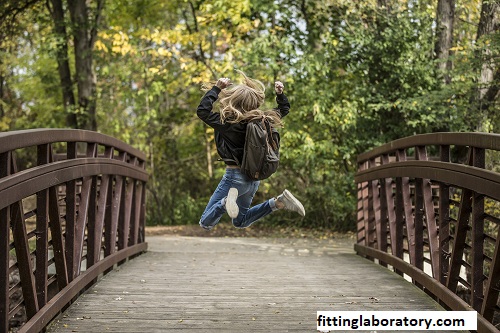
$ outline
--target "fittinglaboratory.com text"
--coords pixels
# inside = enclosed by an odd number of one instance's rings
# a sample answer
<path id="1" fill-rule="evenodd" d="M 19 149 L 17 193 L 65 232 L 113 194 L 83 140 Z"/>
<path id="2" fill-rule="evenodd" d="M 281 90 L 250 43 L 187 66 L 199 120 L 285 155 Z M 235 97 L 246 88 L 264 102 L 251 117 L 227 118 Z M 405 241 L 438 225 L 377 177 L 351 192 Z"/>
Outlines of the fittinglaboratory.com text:
<path id="1" fill-rule="evenodd" d="M 351 330 L 423 330 L 476 330 L 477 326 L 477 313 L 474 311 L 317 311 L 317 329 L 320 331 Z"/>

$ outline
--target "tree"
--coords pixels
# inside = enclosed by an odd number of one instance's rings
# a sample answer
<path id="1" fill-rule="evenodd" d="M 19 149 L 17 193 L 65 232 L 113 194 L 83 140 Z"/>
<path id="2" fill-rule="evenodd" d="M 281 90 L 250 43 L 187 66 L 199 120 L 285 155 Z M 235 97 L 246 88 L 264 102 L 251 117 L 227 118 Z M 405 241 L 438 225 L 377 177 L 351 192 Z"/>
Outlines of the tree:
<path id="1" fill-rule="evenodd" d="M 82 111 L 86 116 L 83 120 L 82 128 L 93 130 L 97 130 L 96 113 L 96 81 L 93 65 L 93 50 L 101 18 L 101 14 L 104 6 L 104 0 L 98 0 L 94 7 L 89 6 L 86 0 L 68 0 L 68 7 L 70 14 L 72 25 L 75 60 L 75 70 L 78 89 L 78 104 Z M 55 24 L 62 24 L 60 22 Z"/>
<path id="2" fill-rule="evenodd" d="M 476 53 L 479 60 L 479 64 L 480 71 L 478 81 L 478 89 L 476 97 L 481 116 L 478 126 L 478 131 L 488 131 L 488 113 L 496 99 L 500 88 L 500 67 L 495 61 L 494 54 L 500 52 L 498 43 L 496 51 L 491 49 L 491 38 L 499 39 L 500 23 L 500 0 L 482 0 L 481 14 L 478 26 L 476 38 L 476 44 L 480 46 Z"/>
<path id="3" fill-rule="evenodd" d="M 51 0 L 47 5 L 54 22 L 54 34 L 56 38 L 56 56 L 61 86 L 63 105 L 66 115 L 66 125 L 71 128 L 78 128 L 78 121 L 75 111 L 76 103 L 73 88 L 73 82 L 71 75 L 70 64 L 68 50 L 68 39 L 66 25 L 62 0 Z"/>
<path id="4" fill-rule="evenodd" d="M 449 73 L 452 68 L 452 62 L 450 58 L 450 51 L 453 45 L 453 30 L 455 6 L 455 0 L 439 0 L 437 5 L 436 24 L 436 34 L 435 53 L 437 61 L 438 72 L 443 75 L 443 79 L 446 84 L 450 83 L 451 78 Z"/>

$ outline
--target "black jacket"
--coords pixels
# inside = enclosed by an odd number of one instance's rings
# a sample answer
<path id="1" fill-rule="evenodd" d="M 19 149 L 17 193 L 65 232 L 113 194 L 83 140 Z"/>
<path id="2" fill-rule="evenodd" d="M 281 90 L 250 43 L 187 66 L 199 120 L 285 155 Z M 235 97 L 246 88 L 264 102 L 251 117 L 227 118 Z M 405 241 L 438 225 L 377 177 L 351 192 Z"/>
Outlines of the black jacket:
<path id="1" fill-rule="evenodd" d="M 238 161 L 242 161 L 245 140 L 246 128 L 247 123 L 221 123 L 220 114 L 212 112 L 213 105 L 218 98 L 221 89 L 215 86 L 203 96 L 197 109 L 197 116 L 208 125 L 214 128 L 216 145 L 219 156 L 229 165 L 235 165 L 236 163 L 227 160 L 231 160 L 238 159 Z M 283 117 L 289 113 L 290 105 L 285 94 L 276 95 L 276 100 L 278 104 L 277 112 Z"/>

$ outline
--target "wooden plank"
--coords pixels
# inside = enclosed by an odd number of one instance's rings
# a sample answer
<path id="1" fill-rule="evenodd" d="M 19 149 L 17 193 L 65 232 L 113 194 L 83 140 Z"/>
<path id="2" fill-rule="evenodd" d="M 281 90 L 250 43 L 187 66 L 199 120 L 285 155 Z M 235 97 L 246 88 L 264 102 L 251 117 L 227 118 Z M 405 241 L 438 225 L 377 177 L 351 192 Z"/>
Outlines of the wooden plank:
<path id="1" fill-rule="evenodd" d="M 140 328 L 143 332 L 166 331 L 232 332 L 267 332 L 271 331 L 306 332 L 316 330 L 315 315 L 318 310 L 347 311 L 410 310 L 444 310 L 423 292 L 399 276 L 354 254 L 352 244 L 356 240 L 290 240 L 235 238 L 148 237 L 149 252 L 136 259 L 129 261 L 103 278 L 89 290 L 49 327 L 48 332 L 132 332 Z"/>

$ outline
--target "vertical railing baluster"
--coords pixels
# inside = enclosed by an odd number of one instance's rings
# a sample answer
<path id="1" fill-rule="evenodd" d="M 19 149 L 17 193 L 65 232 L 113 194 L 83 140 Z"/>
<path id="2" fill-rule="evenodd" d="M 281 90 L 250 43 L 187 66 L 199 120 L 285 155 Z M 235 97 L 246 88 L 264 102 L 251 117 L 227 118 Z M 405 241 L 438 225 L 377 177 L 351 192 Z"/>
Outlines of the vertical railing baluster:
<path id="1" fill-rule="evenodd" d="M 471 275 L 471 305 L 476 311 L 480 311 L 481 309 L 483 298 L 483 287 L 484 275 L 483 271 L 484 263 L 484 195 L 474 192 L 472 199 L 472 225 L 471 234 L 472 238 Z M 473 166 L 479 168 L 485 169 L 485 149 L 473 148 Z"/>
<path id="2" fill-rule="evenodd" d="M 377 244 L 377 249 L 381 250 L 382 242 L 382 237 L 380 217 L 380 201 L 379 184 L 379 180 L 371 180 L 370 183 L 370 189 L 369 187 L 371 201 L 369 218 L 370 230 L 371 237 L 370 240 L 371 245 L 370 246 L 375 248 L 375 240 Z M 375 159 L 370 159 L 369 164 L 369 168 L 373 168 L 376 167 Z M 375 237 L 372 236 L 375 235 Z"/>
<path id="3" fill-rule="evenodd" d="M 0 209 L 0 286 L 3 286 L 0 292 L 0 332 L 9 332 L 9 306 L 10 302 L 9 297 L 9 268 L 10 264 L 9 259 L 10 251 L 10 208 L 8 206 Z M 10 173 L 10 168 L 11 164 L 10 160 L 11 152 L 0 153 L 0 178 L 7 177 Z"/>
<path id="4" fill-rule="evenodd" d="M 66 218 L 65 241 L 65 252 L 67 263 L 67 270 L 68 282 L 71 282 L 75 277 L 74 273 L 75 261 L 75 238 L 76 216 L 76 180 L 71 180 L 66 183 Z M 69 160 L 77 158 L 77 146 L 76 142 L 67 142 L 67 159 Z"/>
<path id="5" fill-rule="evenodd" d="M 415 178 L 415 205 L 414 209 L 415 241 L 415 259 L 414 266 L 422 270 L 424 269 L 423 265 L 424 261 L 424 253 L 423 232 L 424 208 L 423 185 L 423 178 Z M 419 151 L 423 148 L 418 145 L 415 149 L 415 159 L 419 161 Z"/>
<path id="6" fill-rule="evenodd" d="M 130 233 L 130 227 L 131 219 L 133 211 L 133 202 L 135 194 L 136 188 L 136 183 L 134 178 L 128 178 L 126 189 L 126 195 L 124 205 L 124 219 L 120 220 L 118 240 L 118 249 L 121 250 L 127 246 Z M 130 162 L 130 164 L 135 165 L 137 161 L 137 157 L 133 157 Z"/>
<path id="7" fill-rule="evenodd" d="M 119 220 L 123 218 L 122 208 L 122 204 L 124 195 L 124 176 L 115 176 L 116 180 L 115 182 L 112 203 L 112 211 L 109 226 L 110 227 L 106 226 L 105 231 L 105 257 L 116 252 L 117 228 L 119 224 Z M 120 152 L 118 159 L 122 161 L 126 161 L 126 153 Z"/>
<path id="8" fill-rule="evenodd" d="M 440 181 L 439 190 L 439 262 L 439 276 L 438 280 L 443 284 L 446 284 L 446 279 L 448 275 L 449 268 L 450 246 L 450 186 Z M 450 145 L 442 145 L 440 148 L 440 160 L 443 162 L 450 162 Z"/>
<path id="9" fill-rule="evenodd" d="M 49 190 L 45 189 L 37 193 L 36 214 L 36 272 L 35 276 L 36 280 L 36 285 L 38 304 L 40 308 L 46 304 L 47 300 L 48 258 L 48 218 Z M 51 148 L 50 144 L 45 144 L 37 146 L 37 165 L 39 166 L 44 165 L 49 163 L 49 152 Z"/>
<path id="10" fill-rule="evenodd" d="M 16 255 L 20 277 L 27 317 L 30 318 L 36 314 L 39 309 L 36 292 L 35 282 L 33 273 L 33 269 L 28 240 L 24 217 L 22 201 L 19 201 L 11 205 L 11 216 L 12 230 Z M 14 156 L 12 154 L 11 159 L 11 169 L 12 173 L 17 173 L 17 168 Z"/>
<path id="11" fill-rule="evenodd" d="M 364 193 L 364 187 L 366 183 L 360 181 L 357 185 L 357 243 L 364 242 L 366 246 L 367 234 L 365 226 L 364 211 L 364 202 L 365 198 Z M 365 162 L 361 163 L 358 163 L 358 172 L 362 172 L 365 168 Z"/>
<path id="12" fill-rule="evenodd" d="M 116 183 L 114 175 L 109 175 L 108 194 L 104 216 L 104 244 L 101 245 L 104 250 L 104 257 L 110 254 L 110 249 L 109 251 L 111 237 L 110 232 L 112 229 L 112 222 L 114 211 L 113 207 L 114 203 L 114 195 L 115 183 Z"/>
<path id="13" fill-rule="evenodd" d="M 489 275 L 487 283 L 486 290 L 480 313 L 488 321 L 492 322 L 497 306 L 498 299 L 500 287 L 500 225 L 498 229 L 492 263 L 491 263 Z"/>
<path id="14" fill-rule="evenodd" d="M 439 246 L 438 231 L 433 200 L 431 183 L 429 179 L 422 179 L 422 192 L 424 207 L 424 214 L 428 238 L 432 272 L 432 276 L 437 279 L 439 275 Z M 426 161 L 428 160 L 427 152 L 425 146 L 419 146 L 417 149 L 417 160 Z"/>
<path id="15" fill-rule="evenodd" d="M 141 198 L 140 213 L 139 228 L 138 243 L 142 243 L 145 242 L 145 223 L 146 203 L 146 182 L 142 182 L 142 193 Z"/>
<path id="16" fill-rule="evenodd" d="M 89 263 L 89 255 L 91 258 L 95 252 L 94 246 L 96 242 L 93 238 L 96 232 L 97 216 L 97 200 L 98 176 L 94 174 L 90 187 L 90 194 L 88 210 L 87 229 L 87 251 L 86 266 L 87 268 L 91 266 Z M 98 145 L 89 143 L 87 147 L 87 157 L 98 157 Z M 90 259 L 94 261 L 94 258 Z M 102 239 L 102 233 L 101 236 Z"/>
<path id="17" fill-rule="evenodd" d="M 398 225 L 397 222 L 395 204 L 393 192 L 393 178 L 385 178 L 382 185 L 381 190 L 383 190 L 382 194 L 383 204 L 381 205 L 382 219 L 386 221 L 385 223 L 389 225 L 389 233 L 391 241 L 391 251 L 393 255 L 399 258 L 403 258 L 403 242 L 402 223 Z M 390 163 L 389 160 L 389 155 L 384 154 L 381 159 L 382 165 L 386 165 Z M 401 274 L 401 271 L 396 273 Z M 383 218 L 385 214 L 386 218 Z"/>
<path id="18" fill-rule="evenodd" d="M 379 194 L 378 196 L 379 204 L 379 211 L 377 224 L 380 226 L 377 228 L 378 236 L 377 234 L 378 242 L 378 248 L 380 251 L 387 252 L 388 250 L 387 239 L 388 241 L 388 213 L 387 209 L 388 205 L 387 202 L 386 183 L 386 179 L 379 179 L 379 186 L 378 190 Z M 380 164 L 383 165 L 385 156 L 380 156 Z M 387 268 L 387 264 L 382 262 L 381 265 Z"/>
<path id="19" fill-rule="evenodd" d="M 100 260 L 100 256 L 104 224 L 106 213 L 110 209 L 107 207 L 108 195 L 110 188 L 110 175 L 104 173 L 101 177 L 101 182 L 99 188 L 99 194 L 97 206 L 97 211 L 94 224 L 89 225 L 88 239 L 87 242 L 88 246 L 87 255 L 87 268 L 90 268 L 94 264 Z M 105 147 L 104 158 L 111 159 L 114 151 L 113 147 Z"/>
<path id="20" fill-rule="evenodd" d="M 137 182 L 136 180 L 135 199 L 133 205 L 133 217 L 130 218 L 132 223 L 130 229 L 130 235 L 129 239 L 128 246 L 131 246 L 137 244 L 138 240 L 139 227 L 141 210 L 142 194 L 142 182 Z"/>
<path id="21" fill-rule="evenodd" d="M 370 183 L 368 182 L 364 182 L 362 191 L 363 190 L 362 194 L 363 200 L 362 199 L 363 210 L 364 232 L 364 242 L 366 246 L 370 246 L 369 241 L 369 232 L 370 234 L 369 227 L 370 229 L 369 220 L 370 195 L 369 191 Z M 365 171 L 368 167 L 368 162 L 364 162 L 364 169 Z"/>
<path id="22" fill-rule="evenodd" d="M 469 227 L 469 221 L 472 208 L 472 200 L 473 192 L 468 189 L 462 189 L 460 205 L 458 214 L 458 218 L 455 230 L 453 247 L 451 255 L 449 274 L 446 283 L 447 287 L 456 294 L 458 284 L 459 276 L 463 258 L 466 241 L 467 232 Z M 469 158 L 468 156 L 469 165 L 471 165 L 473 156 L 471 148 L 469 151 Z"/>
<path id="23" fill-rule="evenodd" d="M 408 250 L 409 254 L 410 262 L 414 266 L 416 261 L 415 246 L 415 226 L 412 208 L 412 204 L 410 192 L 410 185 L 408 177 L 401 177 L 401 187 L 402 207 L 407 233 Z M 396 150 L 396 158 L 398 162 L 405 162 L 407 158 L 406 157 L 406 153 L 404 149 Z"/>
<path id="24" fill-rule="evenodd" d="M 90 202 L 92 197 L 91 192 L 94 186 L 94 177 L 84 177 L 81 191 L 81 195 L 78 210 L 77 219 L 75 227 L 75 247 L 73 267 L 73 271 L 74 277 L 80 276 L 83 255 L 85 235 L 85 229 L 89 215 L 89 211 L 91 206 Z M 97 153 L 97 144 L 93 143 L 88 143 L 87 148 L 87 157 L 94 157 Z"/>
<path id="25" fill-rule="evenodd" d="M 396 230 L 400 233 L 396 235 L 397 239 L 397 250 L 400 254 L 399 258 L 404 259 L 404 248 L 403 229 L 405 222 L 405 218 L 403 188 L 403 177 L 396 177 L 395 180 L 395 218 Z M 396 153 L 396 162 L 399 162 L 401 158 L 405 159 L 404 152 L 398 151 Z M 398 274 L 403 275 L 400 271 Z"/>
<path id="26" fill-rule="evenodd" d="M 49 189 L 49 228 L 50 226 L 52 244 L 54 255 L 55 266 L 57 277 L 57 282 L 59 290 L 62 290 L 68 283 L 68 275 L 66 258 L 66 254 L 64 248 L 64 238 L 62 230 L 61 216 L 59 210 L 59 202 L 57 186 L 54 186 Z"/>

